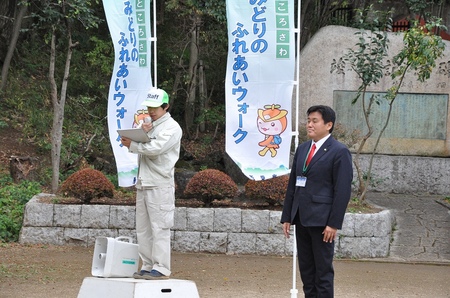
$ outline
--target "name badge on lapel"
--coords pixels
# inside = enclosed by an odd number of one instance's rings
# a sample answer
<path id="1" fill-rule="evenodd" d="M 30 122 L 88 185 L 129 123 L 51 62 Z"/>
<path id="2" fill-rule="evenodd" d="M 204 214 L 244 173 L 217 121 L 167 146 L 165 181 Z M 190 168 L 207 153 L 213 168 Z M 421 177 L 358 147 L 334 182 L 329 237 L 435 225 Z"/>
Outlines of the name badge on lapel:
<path id="1" fill-rule="evenodd" d="M 305 187 L 306 185 L 307 177 L 303 176 L 297 176 L 296 182 L 296 186 L 301 187 Z"/>

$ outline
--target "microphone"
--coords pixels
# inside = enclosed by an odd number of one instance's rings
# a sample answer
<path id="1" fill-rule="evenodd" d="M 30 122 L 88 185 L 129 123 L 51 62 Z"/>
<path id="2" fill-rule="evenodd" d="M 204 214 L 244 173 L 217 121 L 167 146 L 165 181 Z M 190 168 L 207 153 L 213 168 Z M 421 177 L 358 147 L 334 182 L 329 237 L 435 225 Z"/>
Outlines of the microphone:
<path id="1" fill-rule="evenodd" d="M 151 123 L 152 121 L 150 116 L 148 116 L 143 119 L 145 120 L 139 120 L 139 123 L 137 127 L 135 128 L 141 128 L 143 123 Z"/>

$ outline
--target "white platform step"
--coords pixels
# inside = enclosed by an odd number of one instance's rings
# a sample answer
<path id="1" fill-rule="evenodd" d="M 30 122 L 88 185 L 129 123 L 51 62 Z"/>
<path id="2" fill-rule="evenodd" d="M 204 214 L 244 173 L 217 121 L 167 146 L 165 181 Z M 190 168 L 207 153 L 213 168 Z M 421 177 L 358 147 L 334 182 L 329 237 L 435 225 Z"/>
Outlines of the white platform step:
<path id="1" fill-rule="evenodd" d="M 129 278 L 109 278 L 87 277 L 84 279 L 77 298 L 101 298 L 105 297 L 110 298 L 145 298 L 149 297 L 154 298 L 164 298 L 168 297 L 172 298 L 176 297 L 191 298 L 199 298 L 199 296 L 195 282 L 187 280 L 172 279 L 162 280 L 144 280 Z"/>

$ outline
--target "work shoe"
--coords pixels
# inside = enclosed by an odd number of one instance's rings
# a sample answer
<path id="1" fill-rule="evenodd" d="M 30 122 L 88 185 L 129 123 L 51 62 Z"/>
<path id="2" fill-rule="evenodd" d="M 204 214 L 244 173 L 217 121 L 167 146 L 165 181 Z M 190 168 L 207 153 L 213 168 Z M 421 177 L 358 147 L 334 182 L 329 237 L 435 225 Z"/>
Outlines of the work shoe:
<path id="1" fill-rule="evenodd" d="M 133 274 L 133 278 L 138 279 L 144 279 L 143 275 L 146 274 L 150 274 L 150 272 L 145 270 L 140 270 L 142 271 L 136 272 Z"/>
<path id="2" fill-rule="evenodd" d="M 158 271 L 153 269 L 150 272 L 142 270 L 141 271 L 142 274 L 140 278 L 141 278 L 148 280 L 163 279 L 167 279 L 170 277 L 168 276 L 167 276 Z"/>

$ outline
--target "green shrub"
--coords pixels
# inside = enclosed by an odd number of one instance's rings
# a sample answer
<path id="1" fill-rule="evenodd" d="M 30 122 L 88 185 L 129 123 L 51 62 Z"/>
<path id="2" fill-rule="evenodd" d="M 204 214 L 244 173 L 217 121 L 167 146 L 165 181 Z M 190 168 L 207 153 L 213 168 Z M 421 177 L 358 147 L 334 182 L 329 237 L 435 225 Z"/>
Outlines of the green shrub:
<path id="1" fill-rule="evenodd" d="M 117 189 L 119 188 L 118 175 L 116 174 L 105 174 L 105 175 L 110 182 L 111 180 L 111 184 L 112 182 L 113 184 L 116 190 Z"/>
<path id="2" fill-rule="evenodd" d="M 209 204 L 215 199 L 221 200 L 223 199 L 236 197 L 238 193 L 238 188 L 236 183 L 226 174 L 218 170 L 212 169 L 206 169 L 195 174 L 189 181 L 185 189 L 184 194 L 185 196 L 202 200 L 207 204 Z"/>
<path id="3" fill-rule="evenodd" d="M 6 179 L 2 177 L 0 183 L 0 242 L 13 242 L 18 240 L 20 230 L 22 226 L 24 207 L 27 202 L 35 195 L 41 192 L 41 188 L 40 184 L 36 182 L 23 180 L 18 184 L 10 183 L 11 179 Z"/>
<path id="4" fill-rule="evenodd" d="M 60 191 L 61 194 L 66 197 L 71 196 L 79 199 L 85 202 L 85 203 L 89 203 L 92 199 L 104 197 L 113 198 L 115 188 L 112 182 L 101 172 L 97 170 L 90 168 L 85 168 L 76 172 L 71 175 L 62 183 Z"/>
<path id="5" fill-rule="evenodd" d="M 252 199 L 261 199 L 266 201 L 272 205 L 281 204 L 284 200 L 289 179 L 289 175 L 285 175 L 270 179 L 259 181 L 249 180 L 245 185 L 245 197 Z"/>

